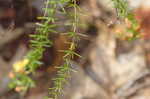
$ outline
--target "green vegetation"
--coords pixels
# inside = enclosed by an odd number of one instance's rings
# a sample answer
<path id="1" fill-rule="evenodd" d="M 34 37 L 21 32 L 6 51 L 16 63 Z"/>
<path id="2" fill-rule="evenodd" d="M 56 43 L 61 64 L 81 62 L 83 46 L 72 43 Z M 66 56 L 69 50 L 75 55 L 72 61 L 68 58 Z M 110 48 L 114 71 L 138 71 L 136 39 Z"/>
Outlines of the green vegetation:
<path id="1" fill-rule="evenodd" d="M 71 61 L 74 57 L 75 56 L 82 57 L 75 52 L 74 52 L 77 46 L 76 42 L 79 38 L 76 29 L 77 31 L 78 19 L 77 12 L 78 6 L 77 8 L 76 0 L 47 0 L 45 3 L 45 8 L 43 8 L 44 12 L 44 16 L 40 17 L 37 18 L 41 20 L 41 23 L 37 23 L 36 33 L 29 35 L 33 39 L 31 40 L 30 41 L 30 46 L 31 50 L 28 53 L 24 58 L 24 59 L 14 63 L 14 69 L 12 73 L 10 73 L 10 77 L 13 79 L 9 85 L 10 88 L 14 88 L 19 92 L 24 92 L 28 90 L 30 88 L 35 86 L 35 82 L 32 80 L 31 75 L 35 73 L 37 69 L 42 63 L 40 60 L 41 59 L 46 48 L 52 46 L 52 41 L 49 39 L 50 33 L 58 33 L 55 29 L 57 25 L 56 23 L 55 25 L 56 20 L 58 23 L 59 19 L 57 19 L 56 14 L 58 10 L 62 12 L 60 13 L 66 16 L 71 16 L 70 19 L 72 23 L 70 23 L 71 30 L 64 34 L 68 35 L 68 36 L 70 40 L 67 42 L 70 46 L 68 50 L 61 50 L 61 52 L 65 53 L 64 58 L 63 56 L 64 64 L 62 65 L 57 67 L 57 69 L 58 69 L 56 78 L 53 79 L 54 83 L 54 85 L 51 89 L 50 87 L 49 90 L 50 99 L 56 99 L 62 94 L 63 86 L 67 81 L 68 78 L 70 78 L 70 72 L 73 71 L 70 65 L 71 65 Z M 112 0 L 117 11 L 118 17 L 119 17 L 125 20 L 126 18 L 129 22 L 130 20 L 131 26 L 126 30 L 134 35 L 128 39 L 132 40 L 137 38 L 139 33 L 137 31 L 138 24 L 132 13 L 128 7 L 128 3 L 124 0 Z M 65 6 L 70 9 L 71 8 L 72 13 L 67 12 L 65 7 L 63 6 Z"/>
<path id="2" fill-rule="evenodd" d="M 50 47 L 52 46 L 52 42 L 53 41 L 49 40 L 49 33 L 59 33 L 54 29 L 57 25 L 54 22 L 59 20 L 56 18 L 56 13 L 61 7 L 62 14 L 67 16 L 68 14 L 63 5 L 65 5 L 69 8 L 73 9 L 74 14 L 69 15 L 72 16 L 73 16 L 71 20 L 73 20 L 71 24 L 72 30 L 67 33 L 66 33 L 71 40 L 68 42 L 70 46 L 68 50 L 62 50 L 61 52 L 65 53 L 64 58 L 63 56 L 64 62 L 65 63 L 61 66 L 57 66 L 58 70 L 57 76 L 54 80 L 54 87 L 52 88 L 50 88 L 50 92 L 48 93 L 53 97 L 51 98 L 56 99 L 62 91 L 64 83 L 69 76 L 69 72 L 72 71 L 70 66 L 70 62 L 73 58 L 75 55 L 80 57 L 74 50 L 76 49 L 76 45 L 75 40 L 79 38 L 78 37 L 76 33 L 77 23 L 78 19 L 77 18 L 77 8 L 76 1 L 74 0 L 47 0 L 45 3 L 46 8 L 43 8 L 44 12 L 44 16 L 43 17 L 39 17 L 37 18 L 42 20 L 42 23 L 37 23 L 37 27 L 36 32 L 35 34 L 31 34 L 30 36 L 32 39 L 30 42 L 31 51 L 26 55 L 24 59 L 15 63 L 14 64 L 14 70 L 11 74 L 12 81 L 11 82 L 9 85 L 10 88 L 14 88 L 17 90 L 15 91 L 23 92 L 27 91 L 30 88 L 35 86 L 35 82 L 33 81 L 29 75 L 32 75 L 42 63 L 40 61 L 46 48 L 46 47 Z"/>
<path id="3" fill-rule="evenodd" d="M 125 31 L 130 33 L 131 33 L 131 34 L 128 39 L 129 41 L 134 40 L 138 38 L 139 38 L 139 34 L 138 29 L 139 25 L 137 21 L 134 16 L 134 15 L 131 10 L 130 8 L 129 10 L 129 6 L 127 0 L 112 0 L 112 1 L 114 4 L 115 10 L 116 8 L 118 18 L 124 19 L 124 21 L 128 21 L 128 23 L 125 23 L 131 26 L 127 27 L 127 31 Z"/>

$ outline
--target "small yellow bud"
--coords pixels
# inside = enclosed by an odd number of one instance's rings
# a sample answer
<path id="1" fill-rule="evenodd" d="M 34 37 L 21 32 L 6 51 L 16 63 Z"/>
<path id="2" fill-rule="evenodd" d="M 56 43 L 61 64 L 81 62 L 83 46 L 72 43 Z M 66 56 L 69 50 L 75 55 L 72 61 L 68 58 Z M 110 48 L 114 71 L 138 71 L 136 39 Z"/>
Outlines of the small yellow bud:
<path id="1" fill-rule="evenodd" d="M 25 60 L 19 61 L 13 64 L 14 71 L 16 72 L 20 72 L 24 71 L 24 67 L 29 63 L 29 60 L 27 59 L 23 59 Z"/>

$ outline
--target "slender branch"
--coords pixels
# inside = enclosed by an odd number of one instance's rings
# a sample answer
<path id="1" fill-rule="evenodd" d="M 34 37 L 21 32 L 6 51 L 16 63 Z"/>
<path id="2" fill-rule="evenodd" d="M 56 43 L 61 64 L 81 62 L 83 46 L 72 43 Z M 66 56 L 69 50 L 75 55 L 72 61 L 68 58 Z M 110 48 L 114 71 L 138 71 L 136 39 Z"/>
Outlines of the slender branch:
<path id="1" fill-rule="evenodd" d="M 71 39 L 70 46 L 68 50 L 60 51 L 62 52 L 66 53 L 65 54 L 63 58 L 64 58 L 64 64 L 61 66 L 57 67 L 58 69 L 57 76 L 54 80 L 53 78 L 54 84 L 55 85 L 51 88 L 49 88 L 50 92 L 49 91 L 50 97 L 50 99 L 58 99 L 58 98 L 63 92 L 63 88 L 64 84 L 66 84 L 68 78 L 70 78 L 70 72 L 73 71 L 71 67 L 71 63 L 69 62 L 75 57 L 73 56 L 77 56 L 82 57 L 75 52 L 73 51 L 77 48 L 76 47 L 75 39 L 78 39 L 76 35 L 77 24 L 78 20 L 77 13 L 76 0 L 70 0 L 73 2 L 74 14 L 74 18 L 73 16 L 74 23 L 72 25 L 73 32 L 68 32 L 68 36 L 69 35 Z"/>

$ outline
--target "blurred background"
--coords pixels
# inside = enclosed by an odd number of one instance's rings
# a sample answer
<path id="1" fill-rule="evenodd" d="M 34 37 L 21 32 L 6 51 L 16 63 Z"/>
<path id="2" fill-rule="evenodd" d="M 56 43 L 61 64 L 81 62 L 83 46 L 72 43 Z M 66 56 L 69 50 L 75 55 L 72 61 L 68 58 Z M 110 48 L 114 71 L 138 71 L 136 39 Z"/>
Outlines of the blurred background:
<path id="1" fill-rule="evenodd" d="M 135 17 L 138 21 L 140 26 L 139 31 L 142 36 L 141 38 L 130 42 L 123 38 L 117 37 L 116 31 L 125 29 L 124 24 L 119 24 L 117 17 L 117 13 L 113 5 L 111 0 L 78 0 L 77 3 L 82 10 L 83 15 L 79 15 L 80 21 L 83 25 L 77 30 L 87 36 L 81 36 L 76 52 L 80 54 L 84 58 L 76 58 L 71 62 L 72 66 L 76 71 L 71 73 L 71 79 L 68 79 L 69 84 L 65 85 L 64 92 L 63 96 L 60 96 L 60 99 L 150 99 L 150 70 L 149 72 L 150 66 L 150 0 L 129 0 L 129 4 L 135 15 Z M 36 87 L 31 89 L 23 96 L 11 89 L 7 86 L 10 81 L 9 74 L 12 70 L 13 63 L 23 58 L 29 50 L 29 34 L 33 33 L 35 32 L 36 22 L 41 22 L 36 18 L 43 15 L 42 9 L 45 0 L 0 0 L 0 99 L 44 99 L 44 97 L 48 95 L 48 88 L 52 86 L 52 80 L 56 75 L 56 71 L 54 66 L 62 64 L 63 60 L 62 59 L 63 54 L 59 53 L 58 51 L 66 48 L 65 42 L 67 38 L 66 38 L 58 34 L 51 34 L 50 38 L 54 43 L 52 47 L 45 50 L 42 61 L 44 63 L 37 71 L 36 75 L 33 76 L 33 78 L 36 82 Z M 60 31 L 67 31 L 68 28 L 62 27 L 57 29 Z M 58 14 L 57 17 L 63 17 Z"/>

